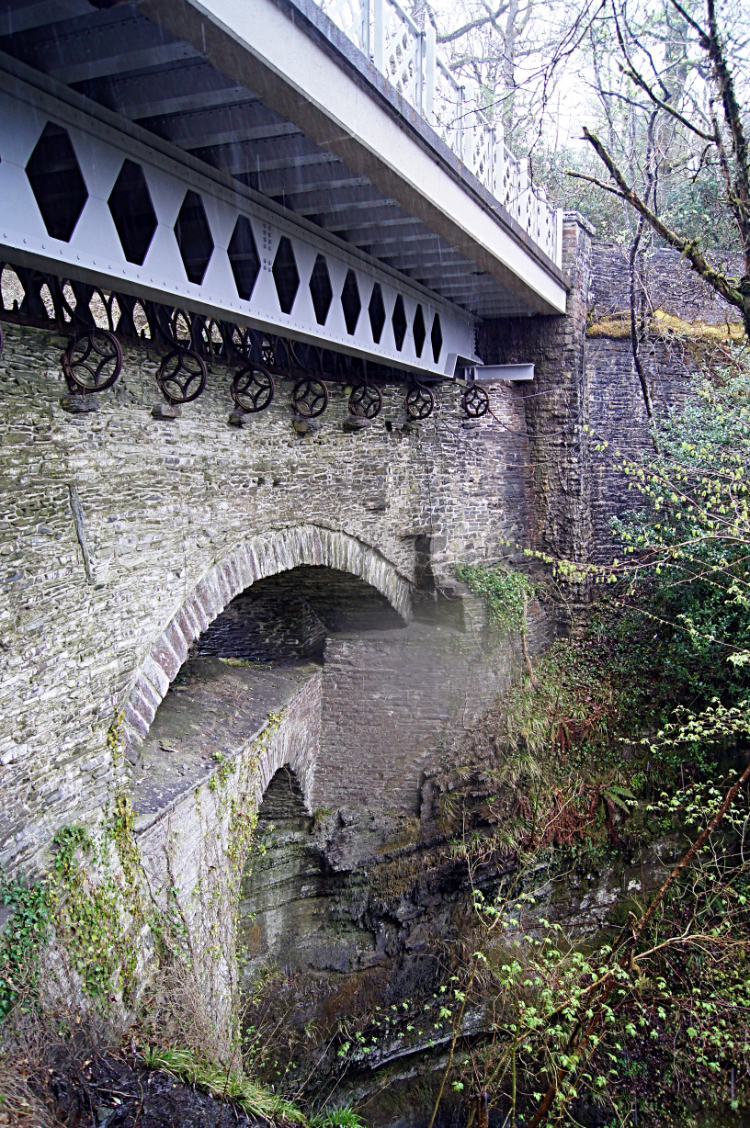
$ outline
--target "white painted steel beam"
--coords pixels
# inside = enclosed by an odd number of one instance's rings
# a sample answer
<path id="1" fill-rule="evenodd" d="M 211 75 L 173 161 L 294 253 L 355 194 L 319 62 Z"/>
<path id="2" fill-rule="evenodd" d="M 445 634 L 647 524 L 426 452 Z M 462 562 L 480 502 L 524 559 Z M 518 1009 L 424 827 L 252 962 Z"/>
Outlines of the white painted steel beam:
<path id="1" fill-rule="evenodd" d="M 0 70 L 0 256 L 4 261 L 186 309 L 370 358 L 386 365 L 428 375 L 453 375 L 452 356 L 474 357 L 475 319 L 463 310 L 326 234 L 314 225 L 242 188 L 200 172 L 183 152 L 164 141 L 158 149 L 138 126 L 126 133 L 86 111 L 87 102 L 70 91 L 64 100 L 20 77 L 18 64 L 14 75 Z M 48 121 L 67 130 L 88 194 L 69 241 L 51 237 L 25 169 Z M 108 202 L 125 158 L 139 164 L 144 173 L 157 224 L 142 266 L 127 261 Z M 201 195 L 214 247 L 201 284 L 189 281 L 175 234 L 175 224 L 188 189 Z M 227 251 L 236 223 L 244 215 L 252 227 L 261 267 L 249 301 L 240 298 Z M 290 240 L 300 281 L 290 313 L 283 312 L 272 266 L 282 237 Z M 316 319 L 309 283 L 318 254 L 326 259 L 333 297 L 324 325 Z M 349 270 L 355 274 L 362 308 L 354 332 L 348 333 L 341 297 Z M 380 341 L 375 341 L 367 309 L 376 283 L 380 286 L 387 316 Z M 407 326 L 402 348 L 398 349 L 392 318 L 399 294 L 404 304 Z M 417 306 L 421 305 L 427 337 L 420 357 L 416 353 L 413 328 Z M 429 336 L 435 316 L 439 316 L 442 346 L 436 361 Z"/>
<path id="2" fill-rule="evenodd" d="M 564 313 L 566 289 L 558 270 L 535 249 L 530 238 L 521 233 L 446 163 L 437 159 L 435 149 L 423 140 L 424 122 L 417 124 L 414 110 L 404 100 L 399 113 L 394 112 L 388 98 L 379 93 L 378 77 L 366 62 L 359 74 L 336 59 L 331 47 L 316 40 L 301 20 L 291 18 L 286 7 L 271 0 L 201 0 L 139 0 L 139 9 L 179 39 L 190 43 L 224 74 L 258 93 L 262 100 L 286 120 L 295 122 L 307 137 L 342 160 L 356 174 L 367 177 L 385 197 L 395 199 L 406 214 L 414 216 L 502 284 L 537 313 Z"/>

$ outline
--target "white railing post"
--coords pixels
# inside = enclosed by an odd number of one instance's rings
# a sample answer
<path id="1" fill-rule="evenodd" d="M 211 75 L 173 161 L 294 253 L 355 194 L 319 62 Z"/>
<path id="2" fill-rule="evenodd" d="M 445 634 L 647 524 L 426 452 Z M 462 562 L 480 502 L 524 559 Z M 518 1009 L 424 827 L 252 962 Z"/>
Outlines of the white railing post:
<path id="1" fill-rule="evenodd" d="M 562 269 L 563 259 L 563 224 L 564 214 L 562 208 L 557 208 L 555 218 L 556 235 L 554 260 L 558 268 Z"/>
<path id="2" fill-rule="evenodd" d="M 436 31 L 432 23 L 428 21 L 425 36 L 425 88 L 424 115 L 430 124 L 434 124 L 434 113 L 436 74 L 435 62 L 436 56 Z"/>
<path id="3" fill-rule="evenodd" d="M 493 131 L 493 165 L 491 190 L 495 198 L 500 199 L 498 192 L 502 185 L 504 174 L 505 163 L 504 144 L 504 131 L 501 119 L 494 122 Z"/>
<path id="4" fill-rule="evenodd" d="M 455 151 L 460 161 L 464 161 L 464 136 L 465 126 L 464 115 L 465 91 L 463 86 L 458 86 L 456 93 L 456 144 Z"/>
<path id="5" fill-rule="evenodd" d="M 475 83 L 467 81 L 464 93 L 463 116 L 464 129 L 463 136 L 463 162 L 471 172 L 475 174 L 477 137 L 479 126 L 477 119 L 477 100 Z"/>
<path id="6" fill-rule="evenodd" d="M 425 33 L 422 31 L 418 32 L 416 51 L 417 54 L 416 65 L 417 74 L 416 79 L 416 108 L 420 115 L 424 117 L 424 107 L 425 103 L 424 90 L 425 66 Z"/>
<path id="7" fill-rule="evenodd" d="M 360 11 L 361 17 L 361 36 L 362 50 L 368 60 L 371 58 L 371 43 L 370 14 L 371 0 L 360 0 L 361 7 Z"/>
<path id="8" fill-rule="evenodd" d="M 384 5 L 387 0 L 373 0 L 373 34 L 374 42 L 372 46 L 374 66 L 381 72 L 385 74 L 385 22 Z"/>
<path id="9" fill-rule="evenodd" d="M 528 194 L 529 192 L 529 163 L 527 157 L 519 161 L 518 207 L 518 219 L 522 227 L 528 231 L 530 224 L 530 211 Z"/>
<path id="10" fill-rule="evenodd" d="M 494 194 L 494 172 L 495 150 L 495 137 L 494 128 L 488 125 L 488 166 L 485 173 L 485 187 Z"/>

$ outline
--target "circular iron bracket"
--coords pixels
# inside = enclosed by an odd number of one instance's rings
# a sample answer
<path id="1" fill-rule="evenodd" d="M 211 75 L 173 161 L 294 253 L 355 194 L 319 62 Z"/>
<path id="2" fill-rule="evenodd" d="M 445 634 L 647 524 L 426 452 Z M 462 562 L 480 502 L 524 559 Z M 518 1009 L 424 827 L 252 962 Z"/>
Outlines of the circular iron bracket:
<path id="1" fill-rule="evenodd" d="M 274 337 L 263 334 L 259 343 L 259 349 L 261 361 L 268 369 L 272 369 L 278 372 L 278 367 L 282 360 L 276 339 Z"/>
<path id="2" fill-rule="evenodd" d="M 71 391 L 87 393 L 100 392 L 114 385 L 121 373 L 123 360 L 121 346 L 114 334 L 107 330 L 94 328 L 76 333 L 71 339 L 61 359 L 63 371 Z"/>
<path id="3" fill-rule="evenodd" d="M 435 401 L 434 396 L 431 390 L 423 385 L 417 384 L 407 394 L 405 401 L 405 405 L 407 413 L 412 420 L 422 420 L 428 417 L 434 409 L 435 405 Z"/>
<path id="4" fill-rule="evenodd" d="M 292 402 L 296 412 L 305 418 L 315 418 L 322 415 L 328 405 L 329 395 L 326 385 L 321 381 L 312 377 L 302 377 L 294 386 L 292 393 Z"/>
<path id="5" fill-rule="evenodd" d="M 366 383 L 356 385 L 352 390 L 348 402 L 348 406 L 350 413 L 360 418 L 373 419 L 377 417 L 382 409 L 383 401 L 382 393 L 376 385 Z"/>
<path id="6" fill-rule="evenodd" d="M 231 385 L 231 393 L 235 403 L 241 410 L 250 413 L 259 412 L 269 407 L 274 398 L 275 390 L 275 384 L 272 376 L 264 367 L 257 365 L 248 365 L 237 372 Z"/>
<path id="7" fill-rule="evenodd" d="M 475 384 L 472 384 L 464 391 L 462 399 L 464 410 L 467 416 L 474 418 L 479 418 L 485 415 L 489 411 L 490 405 L 489 395 L 485 388 Z"/>
<path id="8" fill-rule="evenodd" d="M 175 404 L 185 404 L 198 398 L 205 388 L 207 377 L 207 369 L 204 361 L 199 355 L 189 350 L 180 349 L 170 353 L 163 359 L 156 376 L 158 385 L 168 403 Z"/>

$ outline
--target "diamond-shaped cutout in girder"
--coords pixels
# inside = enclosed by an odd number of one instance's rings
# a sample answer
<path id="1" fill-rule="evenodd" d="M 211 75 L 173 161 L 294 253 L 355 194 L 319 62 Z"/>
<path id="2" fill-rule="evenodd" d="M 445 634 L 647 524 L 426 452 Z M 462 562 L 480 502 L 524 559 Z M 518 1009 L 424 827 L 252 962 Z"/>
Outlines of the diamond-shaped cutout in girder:
<path id="1" fill-rule="evenodd" d="M 145 258 L 158 223 L 142 166 L 126 158 L 109 197 L 108 203 L 127 261 L 141 265 Z"/>
<path id="2" fill-rule="evenodd" d="M 381 338 L 386 319 L 386 313 L 380 284 L 374 283 L 371 297 L 368 309 L 374 343 L 379 343 Z"/>
<path id="3" fill-rule="evenodd" d="M 418 304 L 416 310 L 413 325 L 413 332 L 415 344 L 415 349 L 417 357 L 421 357 L 426 335 L 426 330 L 422 306 Z"/>
<path id="4" fill-rule="evenodd" d="M 65 242 L 69 241 L 88 198 L 88 193 L 68 132 L 62 128 L 48 121 L 26 165 L 26 172 L 46 228 L 50 236 Z"/>
<path id="5" fill-rule="evenodd" d="M 186 194 L 174 227 L 176 239 L 189 281 L 198 285 L 202 284 L 213 250 L 214 244 L 201 196 L 189 189 Z"/>
<path id="6" fill-rule="evenodd" d="M 361 301 L 355 272 L 350 268 L 347 273 L 341 296 L 341 301 L 348 333 L 353 336 L 361 310 Z"/>
<path id="7" fill-rule="evenodd" d="M 291 312 L 299 285 L 299 275 L 292 245 L 288 237 L 281 236 L 274 261 L 272 270 L 281 309 L 286 315 Z"/>
<path id="8" fill-rule="evenodd" d="M 227 251 L 239 298 L 249 302 L 260 270 L 261 264 L 251 224 L 245 216 L 240 216 L 237 220 Z"/>
<path id="9" fill-rule="evenodd" d="M 431 335 L 431 340 L 434 362 L 437 363 L 439 359 L 443 342 L 443 338 L 439 314 L 436 313 L 433 320 Z"/>
<path id="10" fill-rule="evenodd" d="M 402 350 L 403 345 L 407 329 L 407 321 L 403 297 L 399 294 L 396 299 L 392 318 L 392 322 L 396 347 L 398 351 Z"/>
<path id="11" fill-rule="evenodd" d="M 309 283 L 316 319 L 319 324 L 325 324 L 333 296 L 329 273 L 325 257 L 318 253 Z"/>

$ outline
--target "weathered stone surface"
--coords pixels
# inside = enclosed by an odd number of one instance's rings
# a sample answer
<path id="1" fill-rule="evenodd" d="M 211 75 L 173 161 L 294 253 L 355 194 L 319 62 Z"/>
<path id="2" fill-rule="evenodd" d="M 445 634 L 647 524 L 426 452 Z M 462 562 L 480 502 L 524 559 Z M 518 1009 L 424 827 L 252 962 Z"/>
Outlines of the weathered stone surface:
<path id="1" fill-rule="evenodd" d="M 140 348 L 125 347 L 123 374 L 117 385 L 98 396 L 99 413 L 70 416 L 60 407 L 59 342 L 47 331 L 8 325 L 0 368 L 0 480 L 5 508 L 0 534 L 0 711 L 5 721 L 0 741 L 5 783 L 0 823 L 0 861 L 12 867 L 43 864 L 45 844 L 63 823 L 95 821 L 118 777 L 106 736 L 117 714 L 125 710 L 125 733 L 141 734 L 154 700 L 146 693 L 126 706 L 140 673 L 162 697 L 178 670 L 196 626 L 203 632 L 243 585 L 290 566 L 313 564 L 351 572 L 376 587 L 403 616 L 410 615 L 418 539 L 437 585 L 450 584 L 453 563 L 498 558 L 528 535 L 530 470 L 522 399 L 515 388 L 499 385 L 491 390 L 493 410 L 507 431 L 488 418 L 469 434 L 461 428 L 460 389 L 449 386 L 437 390 L 437 411 L 413 433 L 403 431 L 403 387 L 384 387 L 384 411 L 356 436 L 341 429 L 349 411 L 343 389 L 332 385 L 330 408 L 303 440 L 290 427 L 289 394 L 282 386 L 273 405 L 248 427 L 229 428 L 225 370 L 211 371 L 204 395 L 184 408 L 178 424 L 152 420 L 155 358 Z M 87 556 L 85 560 L 71 507 L 71 485 L 77 493 Z M 82 767 L 100 754 L 106 759 L 96 778 Z"/>
<path id="2" fill-rule="evenodd" d="M 96 395 L 90 394 L 72 393 L 60 398 L 60 404 L 63 409 L 71 414 L 80 414 L 95 413 L 100 410 L 100 403 Z"/>

